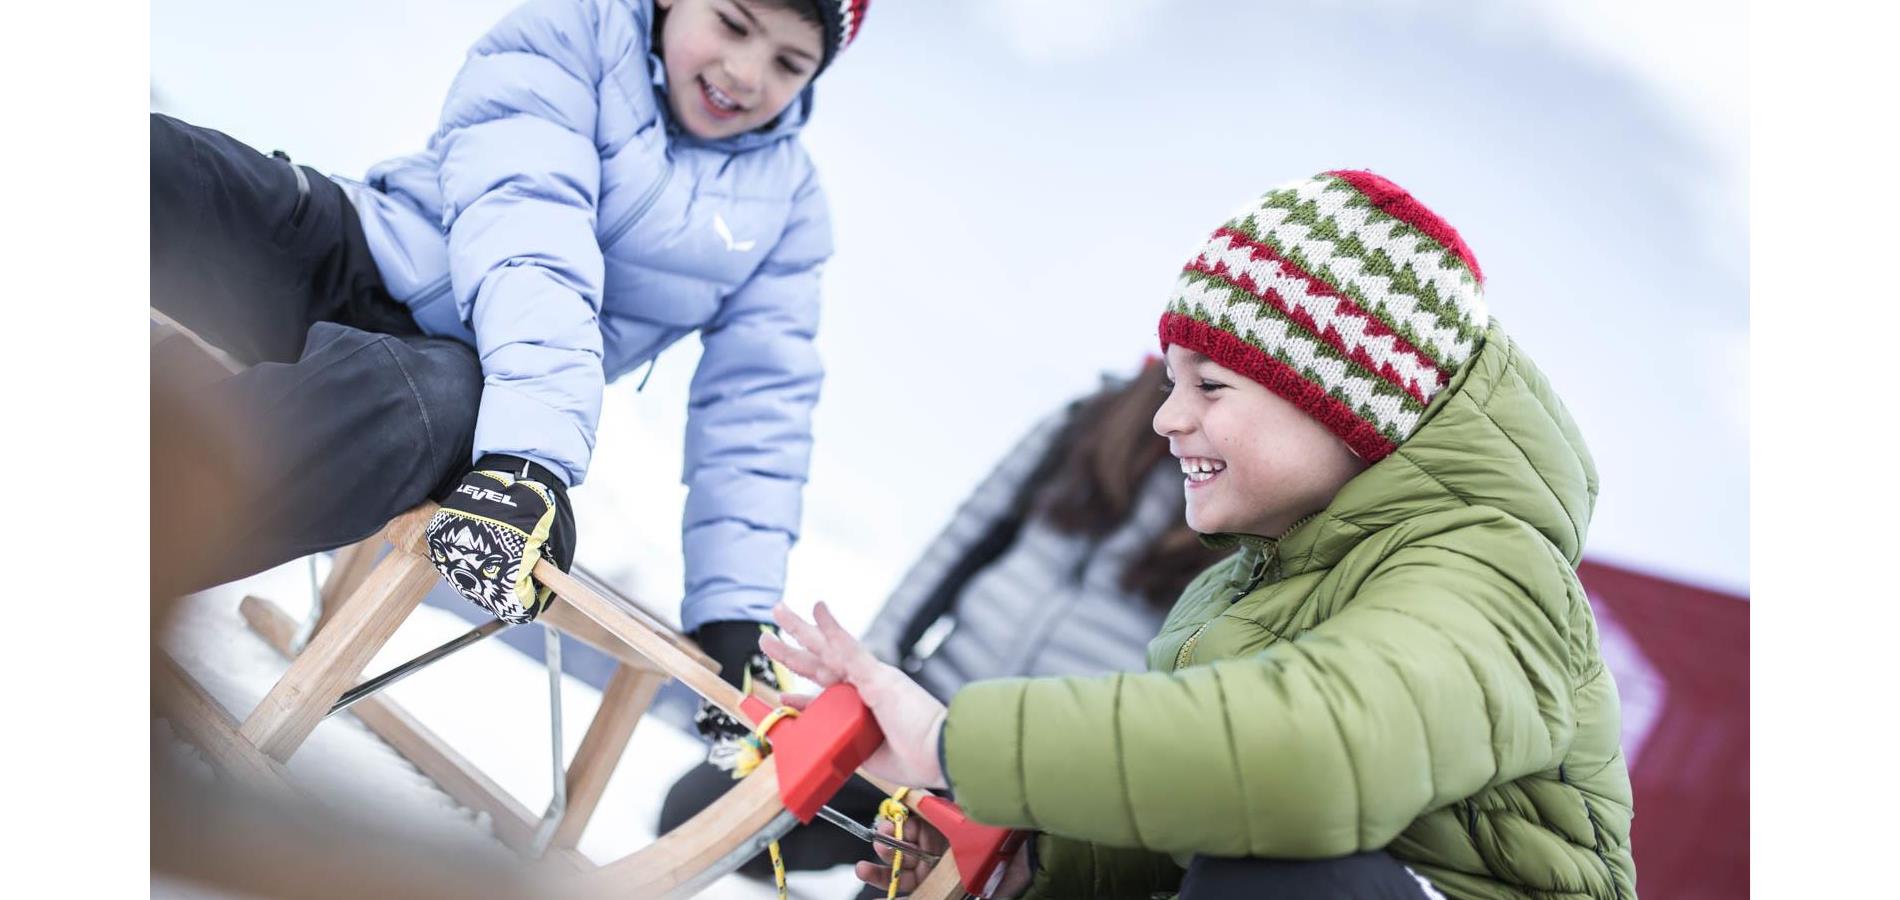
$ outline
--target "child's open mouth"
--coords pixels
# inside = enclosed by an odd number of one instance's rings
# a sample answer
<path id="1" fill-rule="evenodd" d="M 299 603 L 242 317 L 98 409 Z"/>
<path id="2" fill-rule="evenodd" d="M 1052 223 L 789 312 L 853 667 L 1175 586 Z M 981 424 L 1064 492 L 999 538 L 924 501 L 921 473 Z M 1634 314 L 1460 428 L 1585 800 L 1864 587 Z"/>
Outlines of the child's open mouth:
<path id="1" fill-rule="evenodd" d="M 1226 467 L 1222 461 L 1204 458 L 1183 458 L 1179 460 L 1183 472 L 1186 477 L 1186 488 L 1191 489 L 1204 486 L 1218 476 Z"/>
<path id="2" fill-rule="evenodd" d="M 729 119 L 743 112 L 744 108 L 735 100 L 708 81 L 703 76 L 698 79 L 707 110 L 716 119 Z"/>

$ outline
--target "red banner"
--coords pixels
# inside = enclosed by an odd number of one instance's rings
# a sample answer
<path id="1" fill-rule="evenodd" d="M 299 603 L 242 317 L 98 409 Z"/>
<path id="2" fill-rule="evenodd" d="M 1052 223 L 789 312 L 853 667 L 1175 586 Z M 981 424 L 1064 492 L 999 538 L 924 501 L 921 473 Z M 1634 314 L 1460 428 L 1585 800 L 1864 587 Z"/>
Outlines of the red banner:
<path id="1" fill-rule="evenodd" d="M 1749 606 L 1746 597 L 1708 590 L 1588 560 L 1579 570 L 1596 612 L 1603 654 L 1615 677 L 1622 700 L 1624 750 L 1629 759 L 1636 815 L 1632 829 L 1639 893 L 1646 900 L 1732 900 L 1749 894 Z"/>

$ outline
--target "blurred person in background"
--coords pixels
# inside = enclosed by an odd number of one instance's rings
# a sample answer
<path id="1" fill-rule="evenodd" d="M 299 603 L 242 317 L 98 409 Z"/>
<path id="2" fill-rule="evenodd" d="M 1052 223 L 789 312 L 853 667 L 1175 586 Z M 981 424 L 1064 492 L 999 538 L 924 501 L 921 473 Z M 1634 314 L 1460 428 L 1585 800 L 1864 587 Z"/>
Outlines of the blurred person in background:
<path id="1" fill-rule="evenodd" d="M 1587 446 L 1555 389 L 1488 311 L 1479 262 L 1457 230 L 1407 191 L 1371 171 L 1336 170 L 1274 188 L 1219 226 L 1182 270 L 1158 325 L 1171 391 L 1152 421 L 1180 465 L 1188 526 L 1236 552 L 1193 579 L 1148 647 L 1146 672 L 985 680 L 966 685 L 947 703 L 895 666 L 876 658 L 819 603 L 812 624 L 781 605 L 774 615 L 801 646 L 762 636 L 768 655 L 822 686 L 851 683 L 876 717 L 886 740 L 863 768 L 896 784 L 951 792 L 966 814 L 978 822 L 1039 832 L 1010 862 L 997 897 L 1360 898 L 1364 900 L 1636 898 L 1631 788 L 1620 740 L 1621 702 L 1600 650 L 1594 611 L 1576 573 L 1600 485 Z M 931 867 L 908 853 L 900 865 L 858 864 L 861 880 L 911 890 Z M 905 837 L 941 848 L 940 835 L 913 820 Z"/>
<path id="2" fill-rule="evenodd" d="M 530 0 L 477 40 L 451 87 L 426 150 L 374 165 L 361 183 L 261 153 L 220 132 L 156 114 L 151 117 L 152 305 L 249 367 L 210 389 L 241 433 L 205 436 L 212 447 L 254 438 L 262 464 L 229 529 L 242 538 L 195 590 L 365 538 L 391 517 L 433 496 L 442 506 L 427 528 L 430 553 L 442 576 L 470 601 L 508 622 L 532 621 L 549 600 L 529 576 L 541 558 L 569 567 L 577 540 L 568 494 L 589 469 L 605 383 L 649 365 L 666 347 L 697 330 L 705 347 L 691 389 L 686 445 L 682 621 L 736 687 L 773 676 L 756 643 L 782 590 L 810 459 L 810 417 L 824 375 L 815 347 L 822 265 L 833 251 L 827 199 L 799 135 L 813 113 L 813 82 L 857 36 L 870 0 Z M 745 729 L 707 704 L 698 719 L 715 759 L 726 759 Z"/>
<path id="3" fill-rule="evenodd" d="M 1070 403 L 1034 426 L 994 467 L 904 576 L 868 627 L 864 643 L 884 661 L 899 665 L 945 702 L 969 681 L 1015 676 L 1091 675 L 1137 668 L 1167 609 L 1194 575 L 1218 558 L 1184 522 L 1179 466 L 1150 424 L 1164 397 L 1164 365 L 1151 356 L 1133 378 L 1106 379 L 1100 391 Z M 867 859 L 867 845 L 828 823 L 814 823 L 791 832 L 779 845 L 788 870 L 816 870 Z M 668 793 L 659 822 L 660 833 L 672 831 L 735 784 L 728 773 L 706 763 L 685 774 Z M 875 816 L 882 795 L 861 779 L 852 779 L 830 805 L 867 823 Z M 758 878 L 770 876 L 769 862 L 761 855 L 743 870 Z"/>

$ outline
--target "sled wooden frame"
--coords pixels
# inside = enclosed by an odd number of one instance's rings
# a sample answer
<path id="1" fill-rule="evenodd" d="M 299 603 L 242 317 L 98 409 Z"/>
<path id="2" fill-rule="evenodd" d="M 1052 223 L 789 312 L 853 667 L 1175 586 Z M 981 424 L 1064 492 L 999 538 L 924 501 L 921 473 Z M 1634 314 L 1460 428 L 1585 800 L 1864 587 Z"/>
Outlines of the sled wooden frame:
<path id="1" fill-rule="evenodd" d="M 552 837 L 550 854 L 571 868 L 592 868 L 574 851 L 638 723 L 670 675 L 569 606 L 557 603 L 536 621 L 609 654 L 617 662 L 589 728 L 566 770 L 566 810 Z M 529 853 L 540 818 L 384 693 L 369 696 L 349 707 L 359 720 L 464 806 L 489 814 L 497 838 L 516 852 Z M 406 515 L 365 541 L 340 549 L 319 592 L 322 606 L 312 640 L 334 621 L 346 598 L 366 581 Z M 301 624 L 266 599 L 247 595 L 239 609 L 249 627 L 288 660 L 298 658 L 292 642 Z M 681 651 L 699 668 L 716 670 L 718 664 L 632 601 L 614 594 L 617 603 Z M 428 505 L 413 512 L 424 525 L 434 506 Z M 421 593 L 434 586 L 431 578 Z"/>
<path id="2" fill-rule="evenodd" d="M 575 848 L 639 720 L 670 676 L 742 720 L 756 720 L 743 709 L 745 696 L 716 675 L 717 664 L 654 616 L 623 597 L 595 589 L 544 561 L 533 575 L 560 598 L 536 620 L 609 654 L 618 662 L 585 737 L 565 771 L 568 805 L 542 860 L 573 877 L 562 881 L 579 896 L 658 896 L 688 886 L 747 846 L 762 829 L 786 816 L 773 757 L 708 808 L 643 849 L 598 869 Z M 428 501 L 388 522 L 375 537 L 341 549 L 320 592 L 317 624 L 304 647 L 294 647 L 298 625 L 268 601 L 247 596 L 239 607 L 249 626 L 290 661 L 290 667 L 247 718 L 239 724 L 158 646 L 153 647 L 152 679 L 154 708 L 240 787 L 291 809 L 312 799 L 288 779 L 284 764 L 433 586 L 437 576 L 424 551 L 423 534 L 436 505 Z M 539 818 L 387 696 L 371 695 L 349 710 L 459 802 L 490 815 L 496 837 L 520 853 L 531 845 Z M 967 897 L 952 848 L 911 896 L 920 900 Z M 154 345 L 175 333 L 229 372 L 242 368 L 190 330 L 153 309 Z M 912 790 L 903 802 L 921 816 L 928 805 L 948 806 L 925 791 Z M 899 787 L 860 771 L 861 776 L 888 794 Z"/>
<path id="3" fill-rule="evenodd" d="M 716 865 L 726 870 L 753 855 L 762 829 L 788 825 L 774 757 L 691 820 L 627 856 L 598 868 L 575 847 L 639 719 L 666 678 L 677 678 L 697 693 L 744 720 L 757 720 L 756 708 L 748 715 L 743 695 L 716 674 L 716 664 L 685 639 L 626 599 L 608 596 L 544 561 L 534 575 L 559 598 L 536 620 L 612 655 L 619 662 L 585 738 L 567 769 L 568 809 L 542 862 L 565 874 L 559 892 L 588 896 L 657 896 L 704 887 L 703 878 Z M 295 622 L 266 600 L 247 596 L 240 607 L 249 626 L 290 660 L 290 667 L 242 723 L 233 728 L 228 716 L 187 731 L 194 743 L 224 747 L 212 760 L 225 769 L 234 760 L 247 781 L 283 782 L 271 791 L 298 791 L 282 778 L 282 767 L 439 578 L 424 552 L 424 531 L 436 505 L 427 502 L 393 519 L 377 537 L 348 549 L 321 592 L 342 597 L 300 653 L 290 653 Z M 518 851 L 527 850 L 540 818 L 384 694 L 372 695 L 349 710 L 459 802 L 490 815 L 497 838 Z M 951 850 L 912 896 L 924 900 L 967 897 Z M 921 815 L 929 792 L 912 791 L 905 803 Z M 372 565 L 377 542 L 388 542 L 392 549 Z M 897 787 L 859 772 L 887 794 Z M 189 676 L 174 668 L 175 679 L 193 691 Z"/>
<path id="4" fill-rule="evenodd" d="M 640 717 L 650 705 L 668 675 L 585 619 L 564 608 L 540 620 L 612 655 L 618 662 L 592 724 L 566 771 L 567 806 L 544 857 L 571 870 L 591 869 L 591 863 L 575 848 Z M 286 778 L 283 764 L 303 737 L 266 749 L 253 744 L 245 723 L 236 723 L 181 667 L 155 645 L 152 678 L 155 709 L 241 786 L 269 798 L 309 800 Z M 461 804 L 489 814 L 496 837 L 516 852 L 528 852 L 540 819 L 387 696 L 373 695 L 351 708 L 363 723 Z M 267 600 L 246 596 L 239 608 L 248 625 L 284 656 L 296 659 L 300 637 L 306 642 L 333 620 L 348 595 L 365 586 L 390 540 L 407 540 L 416 550 L 426 516 L 400 515 L 366 540 L 339 549 L 317 599 L 313 626 L 295 622 Z M 193 382 L 242 371 L 242 364 L 154 307 L 148 313 L 154 327 L 150 345 L 155 356 L 166 341 L 174 364 L 186 362 Z M 352 681 L 434 583 L 433 567 L 425 565 L 386 574 L 377 587 L 402 608 L 373 641 L 374 648 L 342 678 Z M 671 638 L 701 666 L 717 668 L 717 664 L 647 614 L 647 622 Z"/>

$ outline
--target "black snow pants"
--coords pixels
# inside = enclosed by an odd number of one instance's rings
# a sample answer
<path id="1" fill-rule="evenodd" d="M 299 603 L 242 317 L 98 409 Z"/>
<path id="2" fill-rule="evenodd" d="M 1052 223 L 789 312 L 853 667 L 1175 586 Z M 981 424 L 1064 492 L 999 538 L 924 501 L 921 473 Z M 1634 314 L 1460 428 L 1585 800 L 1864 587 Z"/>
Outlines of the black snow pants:
<path id="1" fill-rule="evenodd" d="M 151 305 L 248 367 L 213 384 L 194 400 L 217 414 L 195 425 L 194 444 L 245 462 L 239 495 L 219 510 L 215 540 L 227 541 L 208 570 L 196 571 L 187 589 L 204 588 L 367 537 L 388 519 L 451 485 L 468 469 L 483 380 L 474 350 L 457 340 L 424 336 L 405 307 L 387 294 L 353 206 L 339 185 L 279 155 L 267 156 L 222 133 L 156 114 L 151 117 Z M 190 520 L 195 492 L 169 488 L 160 460 L 152 472 L 154 532 Z"/>
<path id="2" fill-rule="evenodd" d="M 1316 860 L 1196 857 L 1190 862 L 1179 893 L 1180 900 L 1225 900 L 1242 897 L 1251 900 L 1443 900 L 1441 895 L 1386 851 L 1371 851 L 1340 858 Z"/>

